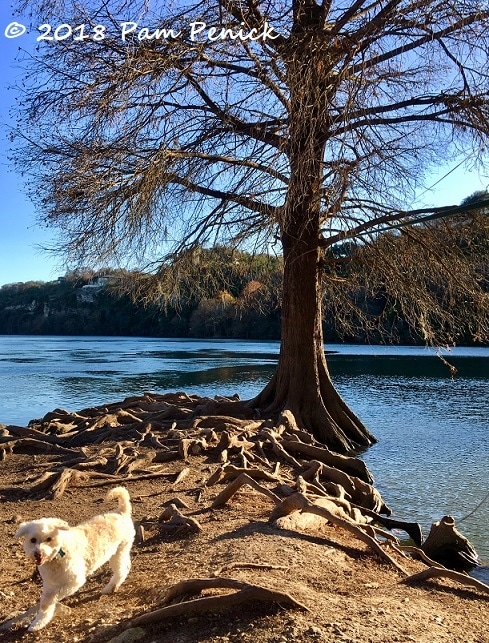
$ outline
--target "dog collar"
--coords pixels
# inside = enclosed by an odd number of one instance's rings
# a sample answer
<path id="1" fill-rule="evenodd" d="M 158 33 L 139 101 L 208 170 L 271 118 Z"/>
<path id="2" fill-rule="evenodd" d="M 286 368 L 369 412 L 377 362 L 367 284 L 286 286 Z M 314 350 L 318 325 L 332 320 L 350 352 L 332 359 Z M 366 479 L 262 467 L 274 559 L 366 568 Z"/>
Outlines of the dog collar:
<path id="1" fill-rule="evenodd" d="M 60 548 L 57 554 L 57 557 L 63 558 L 65 556 L 65 552 Z"/>

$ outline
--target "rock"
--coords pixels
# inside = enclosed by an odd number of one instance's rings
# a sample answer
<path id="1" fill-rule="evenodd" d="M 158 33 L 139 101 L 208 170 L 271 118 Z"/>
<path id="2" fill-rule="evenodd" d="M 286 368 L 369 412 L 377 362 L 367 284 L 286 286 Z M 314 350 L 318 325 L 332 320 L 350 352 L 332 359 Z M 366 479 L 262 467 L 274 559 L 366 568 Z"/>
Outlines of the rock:
<path id="1" fill-rule="evenodd" d="M 309 637 L 315 639 L 319 639 L 321 638 L 323 633 L 322 631 L 319 627 L 311 625 L 306 631 L 305 634 Z"/>

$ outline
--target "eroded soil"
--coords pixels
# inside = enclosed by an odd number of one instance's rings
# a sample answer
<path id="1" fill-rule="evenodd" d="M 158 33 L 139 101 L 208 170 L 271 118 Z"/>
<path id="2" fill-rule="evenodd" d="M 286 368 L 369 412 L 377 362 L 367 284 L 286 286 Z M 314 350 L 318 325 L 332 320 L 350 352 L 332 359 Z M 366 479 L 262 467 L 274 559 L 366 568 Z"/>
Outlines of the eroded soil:
<path id="1" fill-rule="evenodd" d="M 224 508 L 210 509 L 211 502 L 224 486 L 204 487 L 214 466 L 201 456 L 191 458 L 191 471 L 178 485 L 173 482 L 186 463 L 168 462 L 167 476 L 154 480 L 124 480 L 132 496 L 134 520 L 145 524 L 145 540 L 134 544 L 132 572 L 118 593 L 111 596 L 99 596 L 110 572 L 103 567 L 78 593 L 65 601 L 70 612 L 56 619 L 39 633 L 28 633 L 22 628 L 0 633 L 0 640 L 46 643 L 124 641 L 175 643 L 206 642 L 282 643 L 300 641 L 367 643 L 415 642 L 420 643 L 489 643 L 489 597 L 448 580 L 434 580 L 412 586 L 402 583 L 402 575 L 343 530 L 328 525 L 312 533 L 281 532 L 267 522 L 273 505 L 269 499 L 246 486 Z M 58 500 L 36 500 L 23 498 L 20 489 L 45 467 L 51 456 L 12 455 L 0 463 L 0 486 L 18 488 L 20 493 L 10 492 L 0 506 L 0 622 L 12 614 L 32 606 L 38 599 L 41 589 L 33 567 L 25 557 L 20 543 L 13 538 L 19 521 L 54 515 L 74 524 L 107 509 L 102 501 L 109 486 L 71 486 Z M 128 631 L 125 638 L 115 638 L 126 630 L 128 619 L 158 608 L 168 587 L 184 579 L 218 577 L 239 579 L 289 593 L 310 611 L 291 609 L 272 603 L 251 603 L 228 611 L 187 616 Z M 165 502 L 178 497 L 189 506 L 182 511 L 198 520 L 203 530 L 195 535 L 161 534 L 156 526 Z M 422 563 L 394 555 L 410 574 L 425 567 Z"/>

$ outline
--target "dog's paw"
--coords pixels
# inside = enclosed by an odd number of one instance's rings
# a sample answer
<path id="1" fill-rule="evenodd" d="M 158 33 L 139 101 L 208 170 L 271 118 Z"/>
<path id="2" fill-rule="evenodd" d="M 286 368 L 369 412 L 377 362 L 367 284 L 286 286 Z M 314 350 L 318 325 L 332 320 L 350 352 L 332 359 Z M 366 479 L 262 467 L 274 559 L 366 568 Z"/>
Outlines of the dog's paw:
<path id="1" fill-rule="evenodd" d="M 41 621 L 38 622 L 33 622 L 27 629 L 28 632 L 38 631 L 40 630 L 48 624 Z"/>
<path id="2" fill-rule="evenodd" d="M 45 614 L 46 613 L 41 613 L 34 619 L 27 629 L 28 632 L 37 631 L 41 630 L 43 628 L 51 621 L 53 617 L 53 613 Z"/>

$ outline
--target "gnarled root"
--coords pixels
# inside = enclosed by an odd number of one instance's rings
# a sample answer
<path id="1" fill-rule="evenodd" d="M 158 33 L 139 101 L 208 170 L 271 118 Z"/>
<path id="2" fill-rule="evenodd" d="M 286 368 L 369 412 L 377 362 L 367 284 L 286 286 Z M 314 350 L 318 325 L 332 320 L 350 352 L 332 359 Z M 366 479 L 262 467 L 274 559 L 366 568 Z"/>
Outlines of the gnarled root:
<path id="1" fill-rule="evenodd" d="M 475 550 L 467 538 L 462 535 L 455 527 L 455 519 L 451 516 L 444 516 L 441 520 L 434 523 L 427 538 L 420 548 L 431 558 L 438 562 L 453 568 L 464 569 L 469 569 L 475 566 L 479 565 L 478 556 Z"/>
<path id="2" fill-rule="evenodd" d="M 175 504 L 170 504 L 159 517 L 159 531 L 169 533 L 176 536 L 185 535 L 189 533 L 199 533 L 202 529 L 200 523 L 194 518 L 189 516 L 185 516 L 177 507 Z"/>
<path id="3" fill-rule="evenodd" d="M 475 587 L 485 594 L 489 594 L 489 586 L 482 582 L 466 574 L 452 570 L 450 570 L 440 566 L 431 566 L 420 572 L 403 579 L 403 582 L 411 584 L 419 582 L 423 582 L 429 579 L 443 577 L 460 583 L 466 586 Z"/>
<path id="4" fill-rule="evenodd" d="M 140 615 L 126 623 L 126 629 L 155 623 L 169 618 L 185 616 L 211 611 L 223 611 L 244 603 L 255 601 L 263 601 L 280 603 L 280 605 L 309 611 L 307 607 L 286 593 L 228 578 L 214 578 L 210 579 L 194 579 L 183 581 L 169 588 L 163 601 L 164 606 L 159 609 Z M 238 590 L 232 593 L 204 597 L 169 605 L 167 604 L 185 595 L 194 595 L 210 589 L 225 589 Z"/>
<path id="5" fill-rule="evenodd" d="M 350 532 L 358 539 L 366 544 L 385 561 L 391 564 L 404 575 L 408 575 L 406 571 L 383 549 L 378 541 L 367 533 L 356 523 L 351 519 L 347 517 L 342 517 L 337 509 L 333 512 L 331 509 L 311 501 L 301 493 L 296 493 L 286 499 L 271 512 L 270 521 L 274 522 L 279 518 L 298 510 L 311 513 L 325 519 L 333 524 L 342 528 Z"/>
<path id="6" fill-rule="evenodd" d="M 270 498 L 276 504 L 280 503 L 281 499 L 274 493 L 267 488 L 258 483 L 246 473 L 242 473 L 230 483 L 215 499 L 212 505 L 213 508 L 222 506 L 236 494 L 239 489 L 245 485 L 248 485 L 260 493 Z"/>

